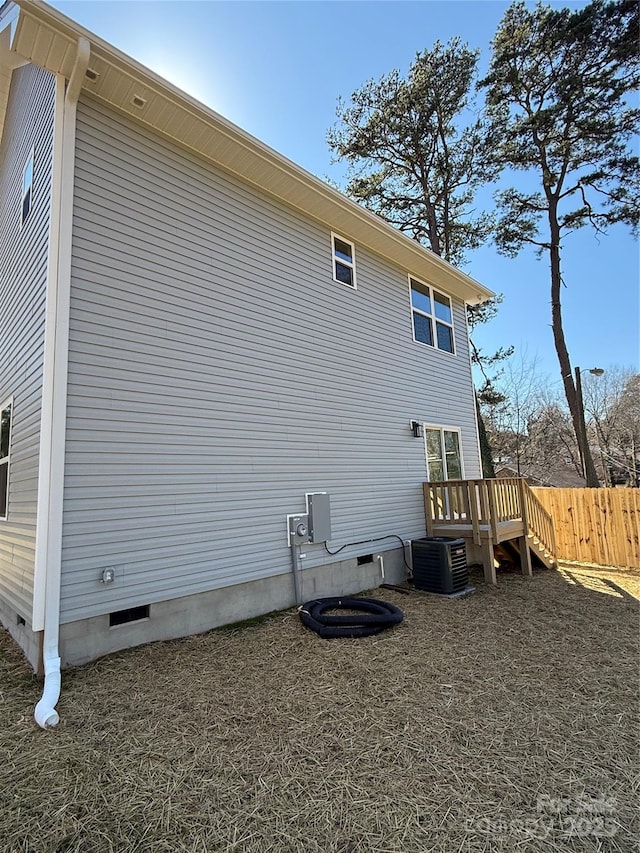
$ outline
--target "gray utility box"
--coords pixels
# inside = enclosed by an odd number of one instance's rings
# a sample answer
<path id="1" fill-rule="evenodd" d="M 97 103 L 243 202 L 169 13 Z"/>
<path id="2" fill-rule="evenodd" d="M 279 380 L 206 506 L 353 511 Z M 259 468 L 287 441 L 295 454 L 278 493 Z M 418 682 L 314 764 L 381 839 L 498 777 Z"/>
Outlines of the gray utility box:
<path id="1" fill-rule="evenodd" d="M 330 496 L 326 493 L 308 493 L 306 496 L 308 509 L 309 523 L 309 542 L 314 543 L 326 542 L 331 539 L 331 527 Z"/>
<path id="2" fill-rule="evenodd" d="M 464 590 L 468 584 L 468 571 L 465 542 L 463 538 L 441 537 L 426 537 L 412 541 L 413 582 L 416 588 L 434 593 L 451 594 Z"/>

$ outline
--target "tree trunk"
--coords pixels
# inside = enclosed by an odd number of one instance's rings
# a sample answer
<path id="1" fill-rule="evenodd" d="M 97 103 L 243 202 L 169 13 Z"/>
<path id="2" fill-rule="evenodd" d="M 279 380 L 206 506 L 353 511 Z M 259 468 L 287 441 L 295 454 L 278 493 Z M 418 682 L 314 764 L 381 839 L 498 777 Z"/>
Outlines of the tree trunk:
<path id="1" fill-rule="evenodd" d="M 475 400 L 477 416 L 479 439 L 483 477 L 485 478 L 496 478 L 492 455 L 492 451 L 477 395 L 475 395 Z"/>
<path id="2" fill-rule="evenodd" d="M 575 434 L 583 465 L 584 476 L 588 487 L 599 487 L 599 482 L 586 437 L 586 431 L 583 431 L 584 414 L 573 379 L 570 360 L 565 340 L 562 321 L 561 302 L 560 230 L 557 219 L 557 212 L 555 202 L 549 204 L 549 218 L 551 242 L 550 249 L 552 329 L 566 397 L 571 416 Z"/>

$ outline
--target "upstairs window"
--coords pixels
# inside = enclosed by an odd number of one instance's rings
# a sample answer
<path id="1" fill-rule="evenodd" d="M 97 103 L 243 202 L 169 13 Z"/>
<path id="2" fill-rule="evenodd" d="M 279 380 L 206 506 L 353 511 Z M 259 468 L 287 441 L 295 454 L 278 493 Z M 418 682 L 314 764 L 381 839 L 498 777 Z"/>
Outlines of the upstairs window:
<path id="1" fill-rule="evenodd" d="M 450 353 L 454 353 L 454 342 L 451 299 L 422 282 L 410 277 L 413 332 L 414 340 Z"/>
<path id="2" fill-rule="evenodd" d="M 34 155 L 32 151 L 23 169 L 21 207 L 21 224 L 24 225 L 31 211 L 32 205 L 33 185 Z"/>
<path id="3" fill-rule="evenodd" d="M 6 401 L 0 410 L 0 519 L 6 519 L 7 515 L 8 497 L 9 469 L 9 463 L 11 440 L 11 423 L 12 401 Z"/>
<path id="4" fill-rule="evenodd" d="M 355 264 L 355 259 L 354 244 L 332 233 L 333 273 L 334 280 L 356 289 Z"/>

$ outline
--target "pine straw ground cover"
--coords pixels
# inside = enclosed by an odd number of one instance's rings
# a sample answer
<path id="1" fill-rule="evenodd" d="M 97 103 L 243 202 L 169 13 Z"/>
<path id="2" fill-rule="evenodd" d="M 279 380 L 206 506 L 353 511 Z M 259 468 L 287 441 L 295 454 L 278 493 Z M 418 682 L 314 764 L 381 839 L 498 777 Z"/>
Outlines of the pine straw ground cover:
<path id="1" fill-rule="evenodd" d="M 397 629 L 363 640 L 321 640 L 302 626 L 293 610 L 262 621 L 201 636 L 126 651 L 64 674 L 58 729 L 42 733 L 31 716 L 41 688 L 6 635 L 0 636 L 0 851 L 44 853 L 138 853 L 238 851 L 245 853 L 425 853 L 431 851 L 636 851 L 637 752 L 638 575 L 573 568 L 563 572 L 538 572 L 532 580 L 503 575 L 496 590 L 479 583 L 476 595 L 457 601 L 385 591 L 374 592 L 404 609 L 406 619 Z"/>

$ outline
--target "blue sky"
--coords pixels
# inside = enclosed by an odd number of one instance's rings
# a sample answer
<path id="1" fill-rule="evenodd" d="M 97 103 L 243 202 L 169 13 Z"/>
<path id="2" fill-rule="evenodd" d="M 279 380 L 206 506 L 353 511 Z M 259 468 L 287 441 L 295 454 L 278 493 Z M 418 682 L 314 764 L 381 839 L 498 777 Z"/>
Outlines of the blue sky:
<path id="1" fill-rule="evenodd" d="M 508 4 L 497 0 L 425 0 L 414 2 L 316 2 L 312 0 L 293 2 L 189 2 L 112 2 L 108 0 L 54 0 L 53 6 L 190 93 L 311 172 L 341 183 L 345 169 L 333 163 L 325 138 L 327 129 L 334 123 L 337 98 L 397 67 L 405 72 L 416 52 L 457 35 L 482 51 L 481 68 L 487 68 L 490 40 Z M 563 255 L 564 279 L 563 304 L 567 342 L 573 363 L 585 368 L 615 364 L 640 368 L 639 295 L 640 268 L 638 246 L 626 229 L 619 227 L 599 239 L 587 230 L 566 239 Z M 490 245 L 472 255 L 465 271 L 492 289 L 505 295 L 499 317 L 476 334 L 476 341 L 486 352 L 512 344 L 538 362 L 538 368 L 554 384 L 560 379 L 550 326 L 548 262 L 525 250 L 515 261 L 501 257 Z"/>

